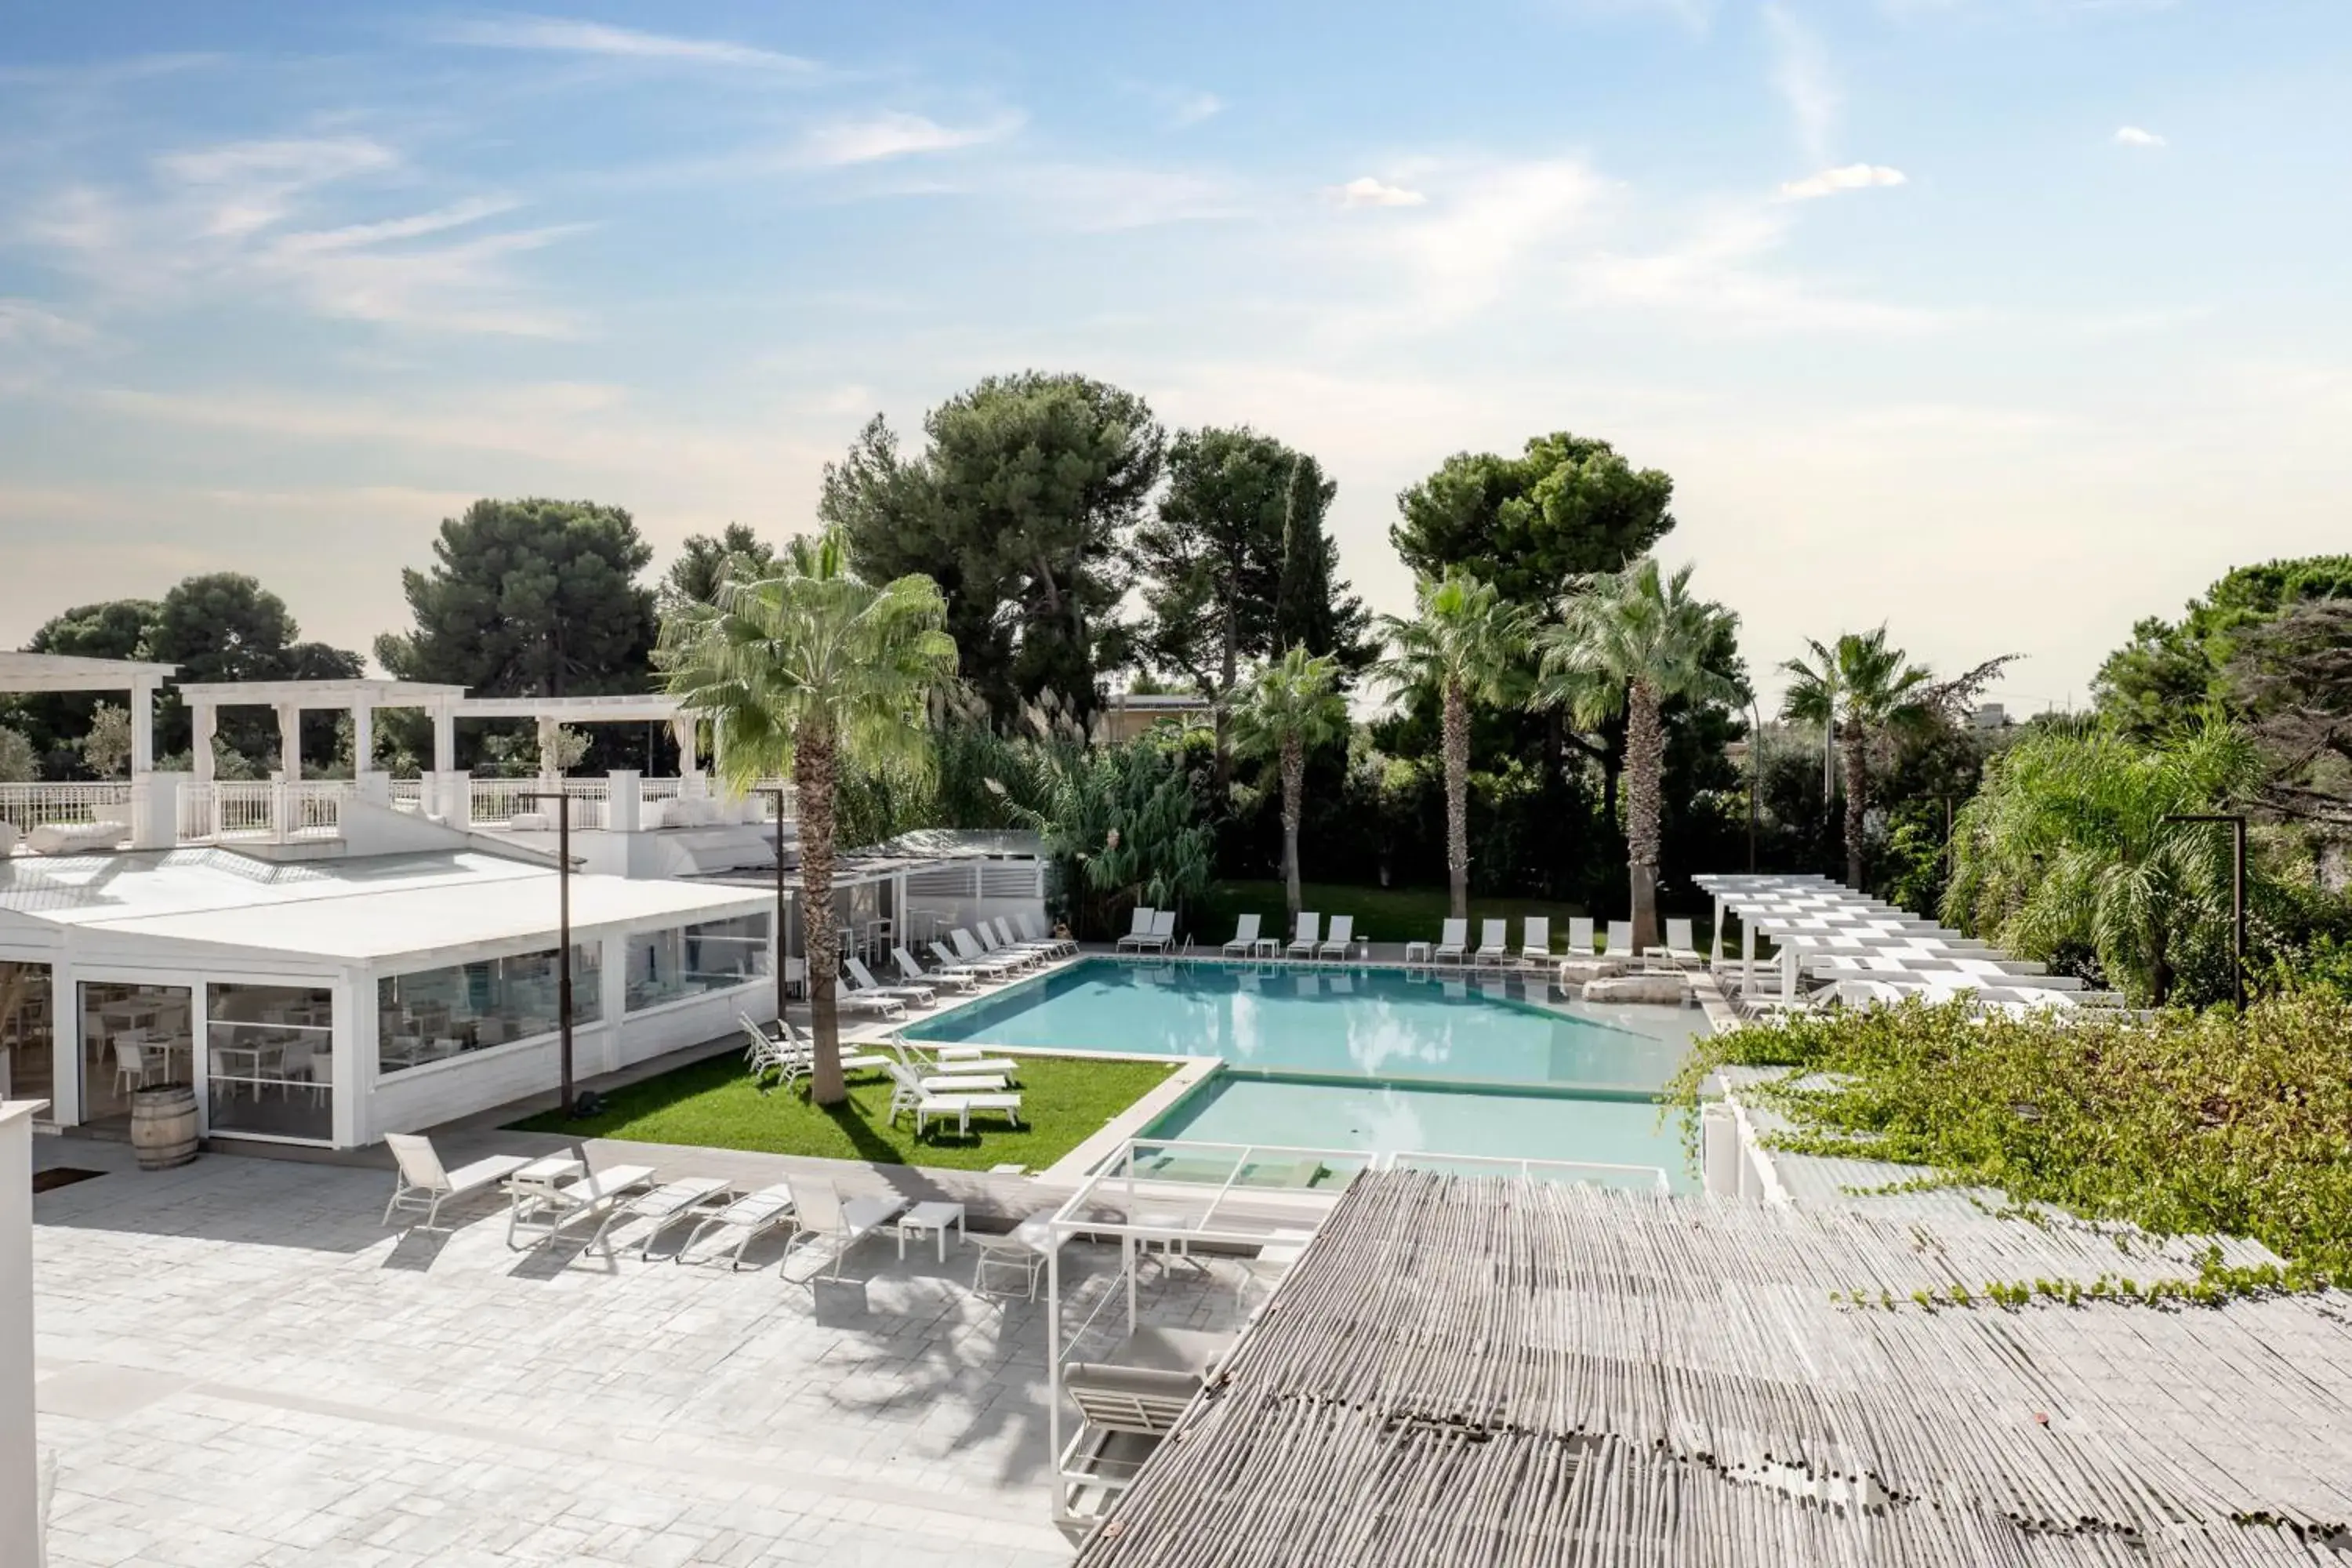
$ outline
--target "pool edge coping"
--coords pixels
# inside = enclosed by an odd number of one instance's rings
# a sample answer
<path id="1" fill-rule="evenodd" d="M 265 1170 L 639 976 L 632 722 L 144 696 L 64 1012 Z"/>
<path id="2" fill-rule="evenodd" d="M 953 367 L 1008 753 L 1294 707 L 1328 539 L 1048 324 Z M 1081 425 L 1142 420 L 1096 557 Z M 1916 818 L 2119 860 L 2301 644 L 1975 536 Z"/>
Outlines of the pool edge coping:
<path id="1" fill-rule="evenodd" d="M 1076 1180 L 1090 1173 L 1126 1143 L 1143 1135 L 1148 1128 L 1226 1066 L 1219 1058 L 1190 1056 L 1172 1058 L 1178 1068 L 1048 1167 L 1034 1174 L 1040 1180 Z M 1167 1062 L 1171 1058 L 1153 1055 L 1147 1059 Z M 1069 1052 L 1054 1054 L 1086 1055 L 1094 1053 Z"/>

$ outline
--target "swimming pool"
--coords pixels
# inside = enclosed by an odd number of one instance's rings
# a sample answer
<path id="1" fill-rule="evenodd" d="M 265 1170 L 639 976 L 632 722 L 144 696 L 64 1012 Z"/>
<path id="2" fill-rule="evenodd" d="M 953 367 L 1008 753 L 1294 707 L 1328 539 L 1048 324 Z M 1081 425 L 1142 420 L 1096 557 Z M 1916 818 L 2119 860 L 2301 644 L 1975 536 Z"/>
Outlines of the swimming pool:
<path id="1" fill-rule="evenodd" d="M 1163 964 L 1090 958 L 906 1027 L 910 1040 L 1030 1048 L 1213 1057 L 1260 1069 L 1383 1079 L 1651 1090 L 1663 1087 L 1685 1051 L 1696 1014 L 1655 1008 L 1654 1033 L 1627 1026 L 1622 1016 L 1543 1007 L 1523 999 L 1529 982 L 1486 976 L 1474 981 L 1394 969 L 1284 967 L 1198 962 Z"/>

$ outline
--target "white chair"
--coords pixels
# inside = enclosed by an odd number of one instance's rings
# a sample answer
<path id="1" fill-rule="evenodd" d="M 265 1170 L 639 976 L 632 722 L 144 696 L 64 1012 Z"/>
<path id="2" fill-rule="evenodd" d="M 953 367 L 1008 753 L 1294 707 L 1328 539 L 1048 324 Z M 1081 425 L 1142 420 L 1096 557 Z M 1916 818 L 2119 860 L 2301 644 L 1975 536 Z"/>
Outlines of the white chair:
<path id="1" fill-rule="evenodd" d="M 1037 1286 L 1055 1245 L 1053 1225 L 1054 1210 L 1046 1209 L 1029 1215 L 1011 1231 L 1000 1237 L 978 1232 L 966 1237 L 979 1250 L 973 1282 L 974 1294 L 988 1296 L 1000 1294 L 990 1287 L 991 1271 L 1012 1274 L 1021 1280 L 1025 1300 L 1034 1302 Z"/>
<path id="2" fill-rule="evenodd" d="M 1686 918 L 1671 918 L 1665 921 L 1665 940 L 1663 945 L 1650 949 L 1650 956 L 1662 958 L 1676 969 L 1702 965 L 1705 958 L 1696 950 L 1694 921 Z"/>
<path id="3" fill-rule="evenodd" d="M 1307 911 L 1299 915 L 1294 938 L 1286 947 L 1286 957 L 1300 957 L 1314 958 L 1320 944 L 1321 918 L 1319 912 Z"/>
<path id="4" fill-rule="evenodd" d="M 615 1226 L 636 1217 L 653 1221 L 644 1237 L 640 1253 L 641 1260 L 649 1260 L 653 1241 L 673 1224 L 710 1208 L 714 1200 L 732 1199 L 731 1184 L 724 1178 L 698 1176 L 675 1179 L 646 1191 L 626 1196 L 612 1205 L 589 1244 L 589 1250 L 604 1249 L 610 1257 L 609 1234 Z"/>
<path id="5" fill-rule="evenodd" d="M 448 1173 L 444 1167 L 428 1138 L 415 1134 L 388 1133 L 384 1141 L 395 1158 L 397 1184 L 381 1222 L 389 1226 L 394 1212 L 404 1209 L 422 1210 L 424 1228 L 431 1229 L 442 1204 L 468 1196 L 494 1186 L 530 1163 L 527 1156 L 490 1155 Z"/>
<path id="6" fill-rule="evenodd" d="M 957 944 L 959 952 L 952 952 L 943 943 L 935 941 L 929 944 L 944 973 L 950 972 L 974 974 L 985 979 L 1004 979 L 1016 973 L 1020 966 L 1009 960 L 991 958 L 980 952 L 967 933 L 960 930 L 950 934 L 961 939 Z"/>
<path id="7" fill-rule="evenodd" d="M 1173 941 L 1176 912 L 1171 910 L 1154 910 L 1150 930 L 1137 945 L 1138 952 L 1149 951 L 1165 954 Z"/>
<path id="8" fill-rule="evenodd" d="M 1482 921 L 1480 945 L 1472 957 L 1473 965 L 1493 963 L 1499 964 L 1507 961 L 1511 955 L 1507 943 L 1507 919 L 1488 919 Z"/>
<path id="9" fill-rule="evenodd" d="M 1526 917 L 1523 921 L 1523 943 L 1519 955 L 1522 962 L 1540 966 L 1548 964 L 1551 957 L 1549 917 Z"/>
<path id="10" fill-rule="evenodd" d="M 1034 944 L 1051 943 L 1058 953 L 1076 956 L 1080 951 L 1076 942 L 1068 938 L 1056 936 L 1044 928 L 1043 921 L 1024 910 L 1018 915 L 1019 930 Z"/>
<path id="11" fill-rule="evenodd" d="M 129 1031 L 113 1037 L 112 1043 L 116 1063 L 117 1094 L 121 1095 L 146 1086 L 152 1068 L 142 1047 L 143 1031 Z"/>
<path id="12" fill-rule="evenodd" d="M 752 1241 L 774 1229 L 795 1221 L 796 1212 L 791 1184 L 779 1183 L 737 1197 L 704 1217 L 673 1258 L 674 1262 L 688 1263 L 690 1251 L 707 1236 L 719 1233 L 730 1240 L 712 1256 L 728 1258 L 730 1269 L 740 1269 L 743 1253 Z"/>
<path id="13" fill-rule="evenodd" d="M 924 1080 L 902 1065 L 895 1062 L 887 1066 L 894 1085 L 887 1120 L 894 1125 L 899 1116 L 912 1111 L 917 1121 L 917 1137 L 921 1138 L 930 1119 L 956 1119 L 960 1135 L 968 1135 L 972 1111 L 1003 1112 L 1016 1129 L 1023 1098 L 1018 1092 L 952 1093 L 928 1089 Z"/>
<path id="14" fill-rule="evenodd" d="M 1573 917 L 1570 920 L 1567 957 L 1588 961 L 1595 955 L 1595 922 L 1591 918 Z"/>
<path id="15" fill-rule="evenodd" d="M 1227 956 L 1234 955 L 1238 950 L 1239 955 L 1246 959 L 1253 955 L 1258 943 L 1262 920 L 1259 914 L 1254 912 L 1241 915 L 1237 918 L 1235 933 L 1233 939 L 1223 945 L 1223 953 Z"/>
<path id="16" fill-rule="evenodd" d="M 509 1223 L 507 1239 L 510 1250 L 525 1250 L 551 1244 L 566 1226 L 582 1218 L 603 1218 L 614 1205 L 651 1183 L 655 1169 L 640 1165 L 619 1165 L 602 1172 L 590 1172 L 562 1184 L 510 1183 Z M 521 1233 L 530 1237 L 522 1247 L 517 1247 L 515 1237 Z"/>
<path id="17" fill-rule="evenodd" d="M 845 969 L 851 982 L 850 994 L 896 997 L 918 1005 L 928 1007 L 936 1005 L 937 992 L 928 984 L 884 985 L 877 982 L 861 959 L 853 956 L 845 959 Z"/>
<path id="18" fill-rule="evenodd" d="M 992 921 L 981 921 L 983 931 L 992 927 L 1000 949 L 1013 955 L 1026 956 L 1034 963 L 1041 964 L 1064 956 L 1062 945 L 1053 939 L 1033 939 L 1017 932 L 1012 921 L 1005 917 L 995 917 Z"/>
<path id="19" fill-rule="evenodd" d="M 833 1258 L 824 1277 L 838 1279 L 841 1264 L 857 1242 L 879 1230 L 908 1205 L 908 1200 L 897 1194 L 844 1200 L 831 1180 L 801 1177 L 790 1184 L 796 1211 L 796 1228 L 778 1266 L 781 1274 L 789 1264 L 794 1247 L 829 1237 L 835 1242 Z"/>
<path id="20" fill-rule="evenodd" d="M 976 941 L 973 931 L 960 927 L 950 932 L 950 939 L 957 952 L 968 961 L 982 962 L 1001 965 L 1008 973 L 1017 973 L 1030 966 L 1034 961 L 1033 955 L 997 950 L 992 937 L 985 934 L 985 927 L 981 927 L 982 933 Z"/>
<path id="21" fill-rule="evenodd" d="M 887 1019 L 903 1018 L 906 1012 L 905 1003 L 898 996 L 844 988 L 836 991 L 836 1006 L 848 1011 L 877 1015 Z"/>
<path id="22" fill-rule="evenodd" d="M 1352 930 L 1352 915 L 1343 914 L 1333 917 L 1324 941 L 1318 944 L 1315 956 L 1318 959 L 1330 954 L 1344 963 L 1348 957 L 1353 942 Z"/>
<path id="23" fill-rule="evenodd" d="M 949 1076 L 957 1074 L 1008 1076 L 1020 1070 L 1020 1062 L 1006 1057 L 986 1057 L 979 1047 L 936 1047 L 929 1058 L 900 1037 L 893 1037 L 887 1043 L 900 1063 L 918 1074 Z"/>
<path id="24" fill-rule="evenodd" d="M 1444 963 L 1451 957 L 1452 963 L 1467 963 L 1467 920 L 1448 918 L 1443 921 L 1441 939 L 1432 951 L 1433 963 Z"/>
<path id="25" fill-rule="evenodd" d="M 935 972 L 925 972 L 904 945 L 892 949 L 893 960 L 902 978 L 912 984 L 950 985 L 961 991 L 970 992 L 977 989 L 980 978 L 977 973 L 967 971 L 944 968 Z"/>
<path id="26" fill-rule="evenodd" d="M 925 1070 L 937 1065 L 917 1062 L 902 1042 L 892 1042 L 898 1059 L 890 1069 L 896 1082 L 901 1068 L 908 1076 L 907 1079 L 929 1096 L 948 1096 L 1003 1092 L 1009 1087 L 1004 1072 L 979 1064 Z"/>
<path id="27" fill-rule="evenodd" d="M 1118 939 L 1115 946 L 1121 949 L 1141 945 L 1150 941 L 1155 912 L 1150 907 L 1138 906 L 1132 912 L 1130 931 Z"/>
<path id="28" fill-rule="evenodd" d="M 1632 921 L 1610 921 L 1606 927 L 1606 938 L 1601 956 L 1614 958 L 1634 958 Z"/>

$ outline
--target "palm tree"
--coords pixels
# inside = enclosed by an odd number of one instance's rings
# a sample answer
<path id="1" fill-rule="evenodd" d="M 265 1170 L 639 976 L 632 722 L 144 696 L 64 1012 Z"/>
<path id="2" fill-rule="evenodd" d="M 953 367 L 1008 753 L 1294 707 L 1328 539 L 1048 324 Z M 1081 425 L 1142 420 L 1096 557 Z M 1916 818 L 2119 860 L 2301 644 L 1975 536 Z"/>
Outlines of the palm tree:
<path id="1" fill-rule="evenodd" d="M 1246 754 L 1271 755 L 1276 760 L 1282 789 L 1283 873 L 1289 914 L 1294 927 L 1302 903 L 1298 845 L 1305 762 L 1308 751 L 1345 734 L 1348 723 L 1346 706 L 1337 689 L 1338 665 L 1334 658 L 1310 656 L 1303 647 L 1294 646 L 1279 659 L 1268 662 L 1238 689 L 1232 717 L 1234 744 Z"/>
<path id="2" fill-rule="evenodd" d="M 1518 685 L 1528 626 L 1526 611 L 1503 600 L 1495 587 L 1450 566 L 1442 577 L 1420 576 L 1415 584 L 1416 616 L 1410 619 L 1383 616 L 1381 631 L 1394 651 L 1377 668 L 1381 678 L 1397 689 L 1432 693 L 1440 700 L 1447 812 L 1447 847 L 1452 914 L 1460 919 L 1467 914 L 1466 790 L 1469 756 L 1469 711 L 1473 702 L 1496 705 L 1510 700 Z"/>
<path id="3" fill-rule="evenodd" d="M 1738 618 L 1720 605 L 1689 595 L 1690 565 L 1664 579 L 1655 558 L 1643 557 L 1619 572 L 1588 574 L 1574 580 L 1560 621 L 1538 635 L 1538 703 L 1567 709 L 1580 727 L 1591 728 L 1622 712 L 1626 716 L 1625 792 L 1631 910 L 1636 951 L 1657 943 L 1656 880 L 1660 857 L 1661 784 L 1664 752 L 1661 705 L 1675 697 L 1706 702 L 1735 702 L 1745 693 L 1741 682 L 1707 663 L 1732 637 Z"/>
<path id="4" fill-rule="evenodd" d="M 2264 773 L 2259 753 L 2242 731 L 2210 720 L 2155 746 L 2142 746 L 2110 730 L 2039 731 L 1990 762 L 1979 794 L 1963 807 L 1955 824 L 1953 876 L 1944 896 L 1943 915 L 2023 955 L 2048 960 L 2070 948 L 2093 950 L 2111 981 L 2139 1000 L 2161 1005 L 2169 999 L 2185 952 L 2200 933 L 2226 928 L 2232 884 L 2231 837 L 2211 826 L 2168 820 L 2177 815 L 2239 810 Z"/>
<path id="5" fill-rule="evenodd" d="M 846 1098 L 839 1063 L 835 983 L 839 940 L 832 902 L 837 784 L 844 761 L 866 767 L 927 764 L 926 699 L 956 668 L 956 647 L 945 631 L 945 601 L 931 578 L 911 574 L 877 587 L 851 575 L 842 536 L 831 529 L 814 538 L 795 538 L 767 576 L 720 581 L 714 602 L 680 604 L 663 624 L 658 658 L 668 689 L 688 711 L 710 721 L 722 774 L 736 789 L 789 771 L 797 796 L 802 904 L 814 1047 L 812 1101 L 834 1105 Z"/>
<path id="6" fill-rule="evenodd" d="M 1787 660 L 1780 668 L 1792 679 L 1783 700 L 1783 717 L 1794 721 L 1821 724 L 1824 732 L 1824 801 L 1834 794 L 1833 760 L 1840 727 L 1844 732 L 1846 883 L 1860 890 L 1864 876 L 1864 831 L 1870 750 L 1900 735 L 1917 734 L 1935 722 L 1936 706 L 1927 668 L 1907 662 L 1907 654 L 1888 645 L 1885 626 L 1867 634 L 1842 634 L 1832 648 L 1808 638 L 1809 658 Z"/>

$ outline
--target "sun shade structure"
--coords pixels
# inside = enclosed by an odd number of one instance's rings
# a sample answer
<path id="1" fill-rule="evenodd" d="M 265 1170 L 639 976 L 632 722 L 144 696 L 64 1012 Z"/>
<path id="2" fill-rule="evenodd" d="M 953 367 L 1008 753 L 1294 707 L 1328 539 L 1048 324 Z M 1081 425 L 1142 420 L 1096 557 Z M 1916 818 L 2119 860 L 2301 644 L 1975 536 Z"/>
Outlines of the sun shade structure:
<path id="1" fill-rule="evenodd" d="M 1081 1552 L 1080 1568 L 1225 1568 L 1280 1564 L 1654 1568 L 1939 1568 L 2091 1564 L 2190 1568 L 2342 1565 L 2352 1519 L 2352 1298 L 2334 1291 L 2178 1310 L 2109 1301 L 1992 1306 L 1979 1293 L 1989 1279 L 2194 1279 L 2200 1242 L 2154 1243 L 2070 1223 L 2045 1228 L 1989 1215 L 1924 1222 L 1402 1171 L 1359 1175 L 1252 1326 Z M 1978 1290 L 1974 1305 L 1922 1308 L 1911 1297 L 1959 1285 Z"/>

